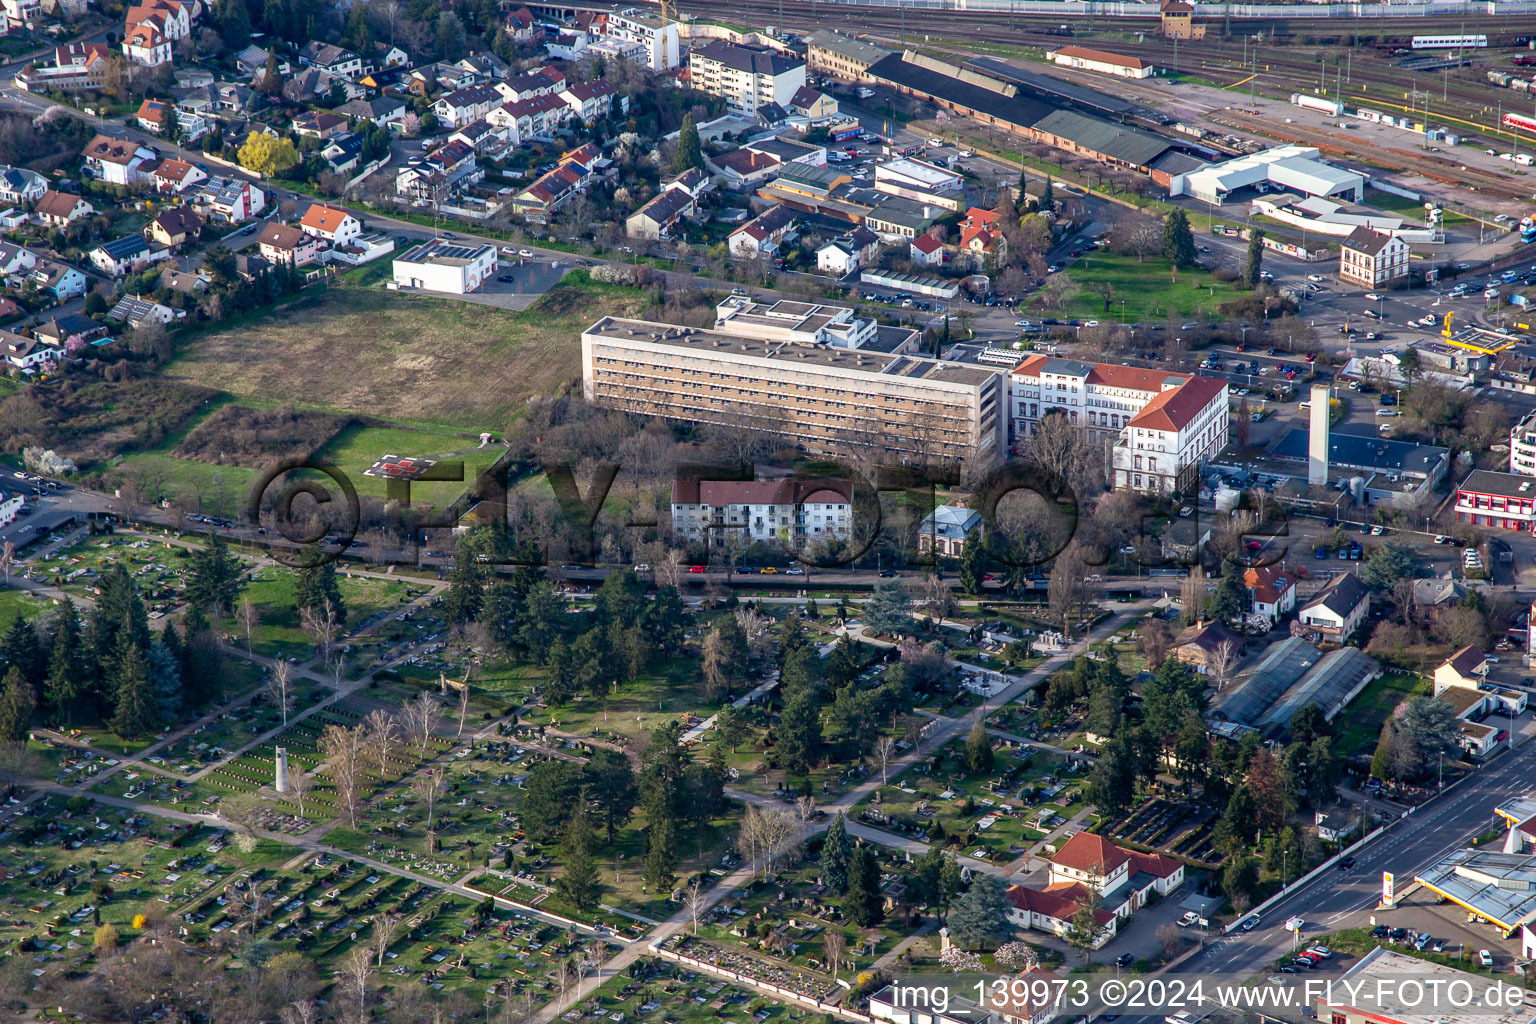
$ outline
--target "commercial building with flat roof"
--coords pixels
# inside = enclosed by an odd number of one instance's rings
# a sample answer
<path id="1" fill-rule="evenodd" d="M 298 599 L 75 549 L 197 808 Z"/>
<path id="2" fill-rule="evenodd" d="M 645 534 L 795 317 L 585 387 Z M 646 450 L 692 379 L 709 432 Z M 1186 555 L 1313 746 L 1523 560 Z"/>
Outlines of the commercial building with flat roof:
<path id="1" fill-rule="evenodd" d="M 1322 161 L 1317 148 L 1298 145 L 1284 145 L 1258 153 L 1246 155 L 1173 177 L 1169 184 L 1170 196 L 1188 195 L 1205 202 L 1220 205 L 1232 194 L 1244 188 L 1253 188 L 1256 192 L 1289 191 L 1314 196 L 1343 196 L 1356 203 L 1363 202 L 1365 179 L 1360 174 L 1337 167 Z"/>
<path id="2" fill-rule="evenodd" d="M 494 274 L 496 265 L 496 247 L 438 240 L 413 247 L 393 261 L 393 277 L 395 286 L 458 294 L 473 292 Z"/>
<path id="3" fill-rule="evenodd" d="M 1509 999 L 1509 1005 L 1496 1004 L 1486 997 L 1497 983 L 1486 977 L 1377 946 L 1368 952 L 1337 980 L 1327 985 L 1316 1003 L 1316 1019 L 1334 1024 L 1531 1024 L 1534 1015 L 1528 1000 Z M 1466 997 L 1450 997 L 1448 993 L 1465 991 Z M 1507 990 L 1524 993 L 1510 984 Z"/>
<path id="4" fill-rule="evenodd" d="M 1536 478 L 1522 474 L 1475 470 L 1458 487 L 1455 507 L 1457 522 L 1498 528 L 1531 531 L 1536 520 Z"/>
<path id="5" fill-rule="evenodd" d="M 1528 923 L 1536 922 L 1536 855 L 1499 852 L 1491 849 L 1464 848 L 1450 853 L 1415 876 L 1415 880 L 1441 897 L 1451 901 L 1509 933 Z"/>
<path id="6" fill-rule="evenodd" d="M 935 463 L 996 459 L 1003 449 L 1006 414 L 1006 382 L 1002 373 L 980 367 L 869 349 L 848 349 L 765 336 L 748 321 L 730 321 L 713 330 L 604 316 L 582 334 L 583 385 L 586 398 L 596 404 L 685 422 L 725 424 L 779 434 L 809 453 L 826 455 L 871 454 L 900 462 Z"/>

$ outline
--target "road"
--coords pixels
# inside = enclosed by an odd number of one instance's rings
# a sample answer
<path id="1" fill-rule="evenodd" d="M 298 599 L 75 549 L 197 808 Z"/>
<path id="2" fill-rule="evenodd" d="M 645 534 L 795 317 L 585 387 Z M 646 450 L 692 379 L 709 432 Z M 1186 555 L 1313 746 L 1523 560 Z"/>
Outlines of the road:
<path id="1" fill-rule="evenodd" d="M 1292 937 L 1283 924 L 1292 915 L 1305 918 L 1304 938 L 1364 924 L 1379 903 L 1383 871 L 1393 872 L 1400 890 L 1408 885 L 1414 875 L 1448 853 L 1464 846 L 1492 825 L 1495 804 L 1529 788 L 1536 769 L 1536 743 L 1527 742 L 1494 763 L 1466 777 L 1449 792 L 1391 825 L 1386 833 L 1356 854 L 1354 866 L 1347 871 L 1327 871 L 1311 882 L 1294 888 L 1284 899 L 1266 909 L 1256 930 L 1216 940 L 1184 969 L 1237 979 L 1254 975 L 1291 947 Z"/>

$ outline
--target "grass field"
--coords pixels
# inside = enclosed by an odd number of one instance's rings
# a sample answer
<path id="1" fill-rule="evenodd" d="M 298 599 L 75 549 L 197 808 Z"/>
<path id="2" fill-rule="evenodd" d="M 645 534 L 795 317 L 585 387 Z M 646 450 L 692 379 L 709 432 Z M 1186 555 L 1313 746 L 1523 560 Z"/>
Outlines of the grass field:
<path id="1" fill-rule="evenodd" d="M 482 305 L 341 284 L 313 292 L 266 315 L 193 337 L 165 371 L 171 379 L 195 381 L 241 396 L 411 423 L 428 423 L 499 432 L 531 396 L 551 394 L 579 375 L 579 331 L 604 313 L 636 314 L 649 305 L 650 295 L 634 289 L 596 284 L 578 270 L 526 311 L 517 313 Z"/>
<path id="2" fill-rule="evenodd" d="M 497 447 L 478 448 L 478 439 L 427 429 L 410 429 L 352 426 L 343 429 L 318 455 L 334 463 L 350 478 L 360 495 L 382 497 L 386 495 L 386 480 L 365 475 L 365 471 L 384 454 L 446 459 L 464 464 L 464 482 L 416 483 L 411 486 L 410 494 L 412 505 L 444 506 L 463 493 L 480 472 L 489 468 L 504 449 Z"/>
<path id="3" fill-rule="evenodd" d="M 1347 721 L 1342 721 L 1333 746 L 1340 756 L 1348 757 L 1358 753 L 1369 753 L 1374 749 L 1387 716 L 1405 699 L 1415 694 L 1430 692 L 1427 682 L 1420 677 L 1404 672 L 1390 672 L 1371 682 L 1351 704 Z"/>
<path id="4" fill-rule="evenodd" d="M 1133 257 L 1091 251 L 1066 272 L 1081 290 L 1062 307 L 1065 317 L 1132 322 L 1158 322 L 1170 317 L 1200 319 L 1215 315 L 1218 305 L 1243 294 L 1232 285 L 1215 281 L 1210 275 L 1199 271 L 1183 271 L 1175 275 L 1171 264 L 1160 257 L 1150 257 L 1140 263 Z M 1104 296 L 1093 289 L 1106 284 L 1112 286 L 1109 310 L 1105 311 Z"/>
<path id="5" fill-rule="evenodd" d="M 0 633 L 8 630 L 17 617 L 30 619 L 53 605 L 53 600 L 36 597 L 27 592 L 6 587 L 0 590 Z"/>

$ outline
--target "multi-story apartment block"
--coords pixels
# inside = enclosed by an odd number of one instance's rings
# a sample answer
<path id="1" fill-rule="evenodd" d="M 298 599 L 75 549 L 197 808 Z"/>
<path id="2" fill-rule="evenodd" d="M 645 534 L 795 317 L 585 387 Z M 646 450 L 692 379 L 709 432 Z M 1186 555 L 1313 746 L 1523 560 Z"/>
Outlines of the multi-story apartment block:
<path id="1" fill-rule="evenodd" d="M 772 103 L 786 108 L 798 90 L 806 85 L 806 67 L 804 61 L 768 50 L 742 46 L 723 41 L 716 41 L 690 53 L 690 83 L 693 87 L 724 99 L 729 112 L 754 117 L 759 107 Z"/>
<path id="2" fill-rule="evenodd" d="M 1509 472 L 1536 477 L 1536 411 L 1532 411 L 1520 419 L 1511 430 Z"/>
<path id="3" fill-rule="evenodd" d="M 1354 229 L 1341 243 L 1339 273 L 1341 279 L 1370 288 L 1389 287 L 1407 278 L 1409 271 L 1409 246 L 1399 236 L 1374 230 L 1362 225 Z"/>
<path id="4" fill-rule="evenodd" d="M 1227 442 L 1228 394 L 1225 380 L 1110 364 L 1095 364 L 1041 355 L 1028 358 L 1011 372 L 1011 432 L 1015 441 L 1033 432 L 1043 416 L 1057 414 L 1084 429 L 1091 441 L 1108 445 L 1111 485 L 1152 493 L 1177 493 L 1192 481 L 1199 464 L 1217 453 Z"/>
<path id="5" fill-rule="evenodd" d="M 639 62 L 654 72 L 665 72 L 678 68 L 681 63 L 681 53 L 679 29 L 675 21 L 663 22 L 660 18 L 633 8 L 609 14 L 606 23 L 606 37 L 638 46 Z"/>
<path id="6" fill-rule="evenodd" d="M 863 79 L 868 68 L 888 56 L 891 51 L 861 40 L 853 39 L 828 29 L 820 29 L 805 36 L 808 63 L 811 71 L 847 81 L 858 81 Z"/>
<path id="7" fill-rule="evenodd" d="M 864 456 L 914 464 L 975 460 L 985 463 L 1000 456 L 1005 432 L 1007 385 L 1003 375 L 985 368 L 917 357 L 884 349 L 882 328 L 869 348 L 839 348 L 827 343 L 789 340 L 787 328 L 761 322 L 777 313 L 800 314 L 797 333 L 814 336 L 832 319 L 807 303 L 780 302 L 767 313 L 743 310 L 711 330 L 606 316 L 582 332 L 583 390 L 588 401 L 614 408 L 687 422 L 728 424 L 782 435 L 808 453 Z"/>
<path id="8" fill-rule="evenodd" d="M 702 541 L 716 546 L 736 539 L 744 542 L 780 540 L 797 549 L 810 542 L 848 537 L 852 529 L 852 485 L 847 481 L 778 480 L 774 481 L 675 481 L 671 503 L 674 540 L 681 541 Z"/>

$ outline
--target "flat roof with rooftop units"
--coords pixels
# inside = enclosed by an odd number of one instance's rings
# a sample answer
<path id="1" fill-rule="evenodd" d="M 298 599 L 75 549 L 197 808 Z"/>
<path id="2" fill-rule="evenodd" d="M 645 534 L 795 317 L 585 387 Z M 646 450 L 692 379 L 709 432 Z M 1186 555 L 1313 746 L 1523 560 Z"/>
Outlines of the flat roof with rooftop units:
<path id="1" fill-rule="evenodd" d="M 1316 1018 L 1321 1021 L 1331 1020 L 1341 1024 L 1531 1024 L 1536 1015 L 1528 1000 L 1506 1005 L 1487 996 L 1496 984 L 1502 990 L 1510 988 L 1517 979 L 1501 984 L 1485 976 L 1477 976 L 1452 966 L 1409 956 L 1384 947 L 1375 947 L 1354 964 L 1316 1000 Z"/>

